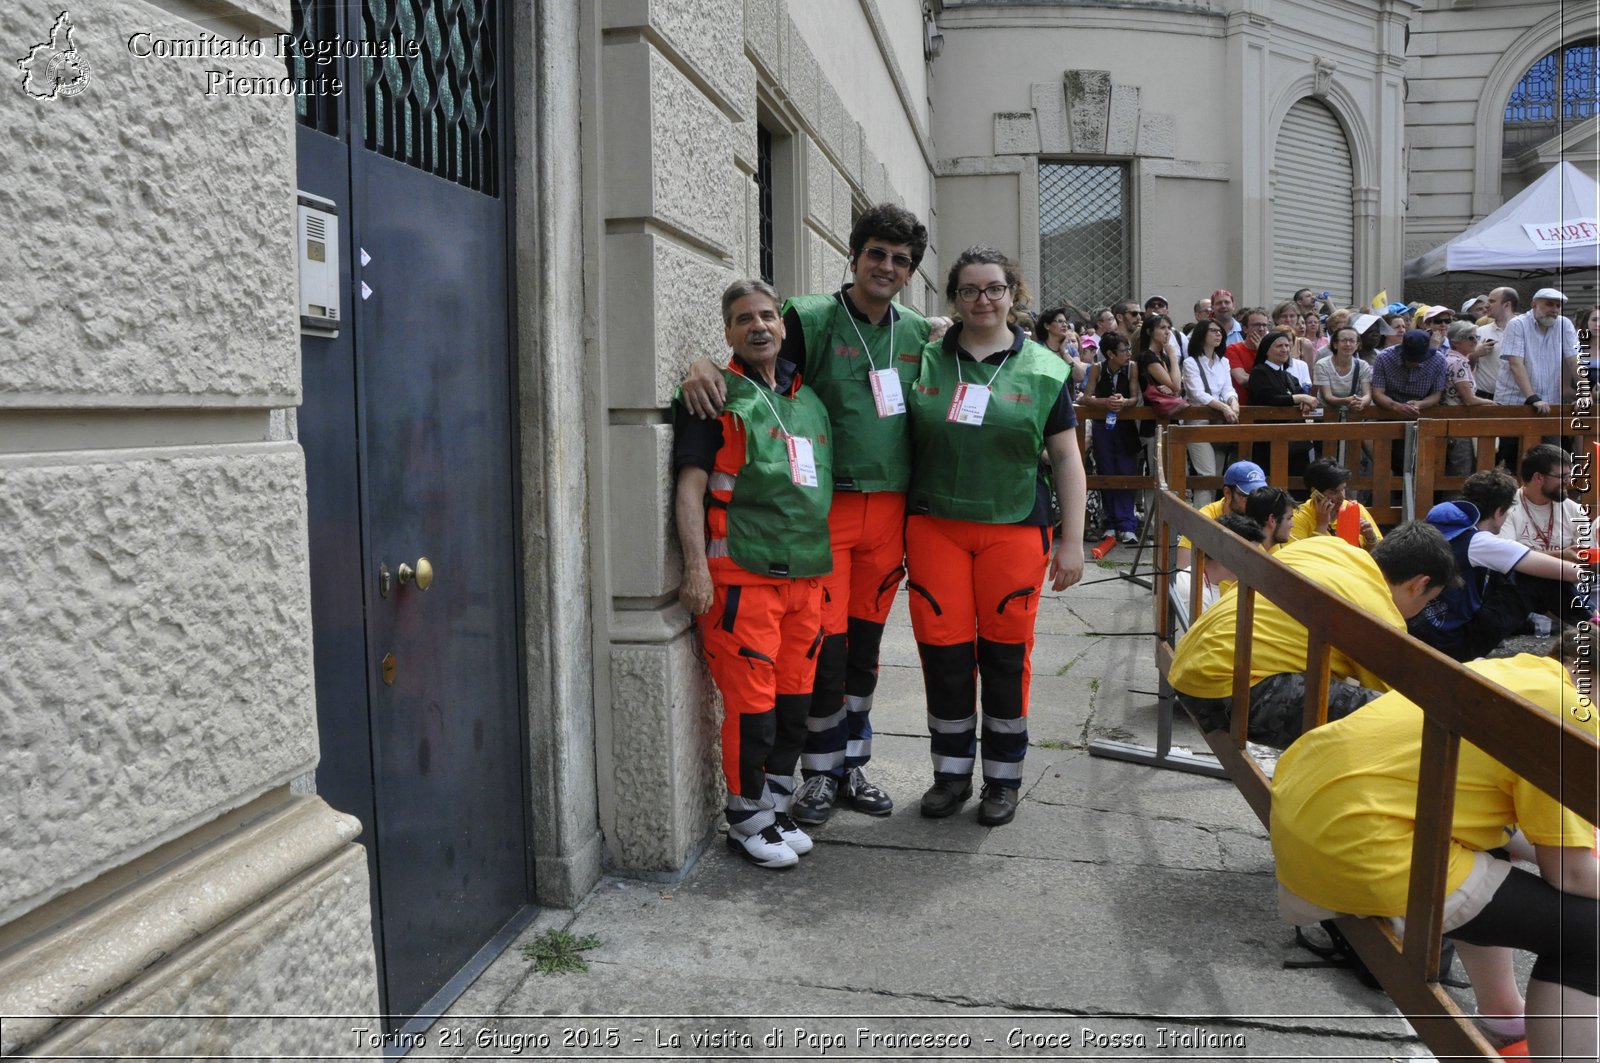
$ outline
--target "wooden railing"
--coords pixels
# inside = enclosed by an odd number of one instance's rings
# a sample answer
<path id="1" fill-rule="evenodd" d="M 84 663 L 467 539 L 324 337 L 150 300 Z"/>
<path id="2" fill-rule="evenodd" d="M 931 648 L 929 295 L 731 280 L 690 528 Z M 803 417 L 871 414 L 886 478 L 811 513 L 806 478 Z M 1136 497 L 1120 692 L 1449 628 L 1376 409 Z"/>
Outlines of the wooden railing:
<path id="1" fill-rule="evenodd" d="M 1414 844 L 1404 938 L 1397 938 L 1386 919 L 1340 918 L 1340 927 L 1424 1042 L 1439 1058 L 1500 1058 L 1437 981 L 1459 743 L 1464 739 L 1491 753 L 1514 772 L 1592 822 L 1600 818 L 1600 743 L 1525 699 L 1489 681 L 1294 572 L 1199 513 L 1171 491 L 1157 493 L 1157 556 L 1166 557 L 1174 532 L 1192 541 L 1196 616 L 1206 557 L 1219 558 L 1239 579 L 1230 731 L 1205 733 L 1207 743 L 1264 826 L 1270 822 L 1271 788 L 1265 773 L 1246 748 L 1255 595 L 1263 595 L 1308 630 L 1305 729 L 1326 723 L 1330 653 L 1334 646 L 1423 708 L 1424 722 Z M 1171 697 L 1166 679 L 1175 647 L 1168 609 L 1157 614 L 1157 658 L 1164 696 Z"/>
<path id="2" fill-rule="evenodd" d="M 1119 418 L 1140 422 L 1155 420 L 1164 439 L 1165 485 L 1175 491 L 1220 490 L 1223 476 L 1193 477 L 1187 474 L 1186 444 L 1203 442 L 1235 447 L 1239 457 L 1249 457 L 1254 443 L 1266 443 L 1269 449 L 1264 469 L 1270 483 L 1299 490 L 1303 484 L 1288 472 L 1291 442 L 1317 443 L 1319 454 L 1335 456 L 1360 444 L 1374 444 L 1371 472 L 1362 475 L 1354 453 L 1344 460 L 1354 474 L 1349 488 L 1369 494 L 1368 508 L 1380 525 L 1391 526 L 1423 513 L 1446 492 L 1458 491 L 1464 477 L 1445 474 L 1447 443 L 1453 439 L 1476 439 L 1476 469 L 1493 468 L 1497 437 L 1516 437 L 1524 451 L 1545 436 L 1576 436 L 1573 494 L 1593 513 L 1600 512 L 1600 469 L 1596 468 L 1595 420 L 1586 407 L 1558 407 L 1542 418 L 1519 406 L 1433 406 L 1417 421 L 1372 408 L 1335 419 L 1308 419 L 1296 409 L 1280 407 L 1243 407 L 1237 424 L 1228 424 L 1209 408 L 1193 408 L 1170 420 L 1158 417 L 1152 407 L 1138 406 L 1119 411 Z M 1406 500 L 1395 501 L 1394 492 L 1401 488 L 1401 474 L 1394 471 L 1384 444 L 1409 443 L 1408 429 L 1416 428 L 1416 450 L 1407 450 L 1407 467 L 1415 467 L 1415 514 L 1405 512 Z M 1089 475 L 1087 488 L 1153 490 L 1162 486 L 1153 472 L 1125 476 Z M 1087 453 L 1085 434 L 1088 422 L 1102 420 L 1103 413 L 1079 405 L 1077 430 L 1081 451 Z M 1182 424 L 1194 420 L 1210 420 L 1208 425 Z"/>
<path id="3" fill-rule="evenodd" d="M 1495 468 L 1497 439 L 1517 438 L 1521 454 L 1548 436 L 1569 437 L 1574 446 L 1574 480 L 1571 493 L 1593 515 L 1600 509 L 1600 478 L 1596 469 L 1597 450 L 1595 420 L 1587 407 L 1553 409 L 1550 415 L 1539 417 L 1520 407 L 1486 405 L 1448 408 L 1454 412 L 1447 418 L 1425 418 L 1418 422 L 1418 456 L 1416 466 L 1416 492 L 1419 515 L 1449 492 L 1458 492 L 1466 475 L 1448 473 L 1445 464 L 1450 440 L 1471 440 L 1475 446 L 1474 472 Z"/>
<path id="4" fill-rule="evenodd" d="M 1191 489 L 1220 490 L 1222 476 L 1190 478 L 1187 473 L 1186 448 L 1191 442 L 1235 446 L 1240 457 L 1248 458 L 1255 443 L 1267 443 L 1270 457 L 1264 468 L 1269 483 L 1292 488 L 1302 487 L 1299 477 L 1290 475 L 1290 444 L 1294 442 L 1314 442 L 1320 454 L 1335 454 L 1340 443 L 1373 442 L 1381 460 L 1373 460 L 1370 473 L 1362 474 L 1355 469 L 1348 487 L 1370 493 L 1369 509 L 1376 522 L 1387 527 L 1406 520 L 1402 504 L 1393 501 L 1393 491 L 1400 486 L 1386 454 L 1389 445 L 1406 442 L 1407 424 L 1397 421 L 1334 423 L 1249 424 L 1245 423 L 1201 426 L 1171 425 L 1165 436 L 1166 486 L 1180 495 Z"/>

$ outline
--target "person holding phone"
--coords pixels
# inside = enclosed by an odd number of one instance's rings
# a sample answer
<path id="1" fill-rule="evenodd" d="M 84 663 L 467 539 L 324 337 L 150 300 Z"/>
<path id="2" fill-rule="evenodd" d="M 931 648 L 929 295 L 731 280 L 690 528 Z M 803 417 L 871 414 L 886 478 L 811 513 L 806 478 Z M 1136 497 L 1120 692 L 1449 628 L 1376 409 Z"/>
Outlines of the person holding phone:
<path id="1" fill-rule="evenodd" d="M 1291 539 L 1296 540 L 1323 535 L 1335 535 L 1354 545 L 1369 550 L 1384 538 L 1371 514 L 1364 505 L 1347 497 L 1346 489 L 1353 472 L 1332 459 L 1325 458 L 1309 463 L 1304 474 L 1304 481 L 1311 497 L 1296 508 L 1292 522 Z"/>

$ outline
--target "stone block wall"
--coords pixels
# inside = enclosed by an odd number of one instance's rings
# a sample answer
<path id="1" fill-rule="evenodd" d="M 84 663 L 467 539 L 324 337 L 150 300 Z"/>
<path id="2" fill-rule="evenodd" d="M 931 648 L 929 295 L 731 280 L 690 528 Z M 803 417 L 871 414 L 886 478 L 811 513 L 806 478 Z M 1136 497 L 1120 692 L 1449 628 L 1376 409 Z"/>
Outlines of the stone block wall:
<path id="1" fill-rule="evenodd" d="M 702 664 L 689 615 L 675 601 L 682 565 L 672 522 L 670 398 L 690 363 L 699 357 L 725 363 L 719 295 L 729 281 L 759 271 L 760 219 L 756 180 L 758 112 L 780 140 L 787 214 L 779 226 L 780 287 L 829 291 L 843 280 L 854 207 L 886 199 L 907 202 L 872 149 L 874 129 L 900 115 L 852 113 L 782 0 L 606 0 L 599 12 L 599 201 L 604 245 L 599 304 L 604 387 L 606 644 L 609 690 L 598 700 L 603 824 L 612 864 L 640 872 L 671 873 L 683 867 L 718 823 L 724 796 L 718 756 L 720 704 Z M 925 168 L 912 205 L 922 213 L 932 178 Z M 906 300 L 920 307 L 924 285 L 909 285 Z"/>
<path id="2" fill-rule="evenodd" d="M 10 797 L 0 828 L 0 1014 L 149 1011 L 373 1014 L 377 1005 L 365 866 L 351 822 L 314 797 L 291 797 L 289 783 L 314 769 L 318 753 L 313 699 L 304 456 L 285 431 L 300 391 L 295 242 L 295 124 L 292 98 L 205 94 L 205 68 L 224 65 L 240 76 L 281 76 L 276 49 L 223 62 L 131 55 L 129 36 L 266 38 L 290 27 L 287 0 L 209 4 L 203 24 L 142 0 L 93 0 L 71 6 L 72 40 L 89 73 L 80 93 L 39 100 L 9 78 L 0 105 L 11 148 L 0 155 L 0 237 L 16 251 L 0 262 L 0 517 L 11 559 L 0 579 L 0 642 L 9 652 L 0 687 L 0 788 Z M 0 8 L 0 39 L 46 43 L 62 7 L 25 0 Z M 287 1024 L 266 1024 L 258 1037 L 205 1043 L 293 1054 Z M 5 1052 L 34 1047 L 46 1029 L 7 1023 Z M 272 845 L 258 828 L 266 820 L 300 825 L 300 839 Z M 265 946 L 258 959 L 238 945 L 247 928 Z M 141 989 L 152 977 L 170 988 L 157 998 Z M 186 862 L 209 869 L 203 879 L 184 878 Z"/>

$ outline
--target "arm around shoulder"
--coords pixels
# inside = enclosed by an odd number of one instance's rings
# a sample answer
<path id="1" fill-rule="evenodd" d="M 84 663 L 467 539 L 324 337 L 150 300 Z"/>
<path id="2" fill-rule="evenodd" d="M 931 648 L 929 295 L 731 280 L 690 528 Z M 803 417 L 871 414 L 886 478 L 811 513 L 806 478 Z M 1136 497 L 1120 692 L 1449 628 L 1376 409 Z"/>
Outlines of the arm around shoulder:
<path id="1" fill-rule="evenodd" d="M 719 415 L 726 400 L 726 384 L 722 369 L 709 359 L 701 358 L 692 362 L 681 385 L 681 393 L 684 407 L 694 416 L 704 419 L 714 418 Z"/>

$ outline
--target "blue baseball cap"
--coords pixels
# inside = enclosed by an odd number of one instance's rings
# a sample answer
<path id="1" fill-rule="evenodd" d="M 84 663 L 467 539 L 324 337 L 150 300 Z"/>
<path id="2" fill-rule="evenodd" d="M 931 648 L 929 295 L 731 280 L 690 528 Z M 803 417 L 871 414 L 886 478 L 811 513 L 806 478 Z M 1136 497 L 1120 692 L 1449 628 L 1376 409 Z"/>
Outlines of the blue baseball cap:
<path id="1" fill-rule="evenodd" d="M 1452 540 L 1464 532 L 1475 527 L 1480 519 L 1480 514 L 1475 504 L 1462 500 L 1440 503 L 1431 508 L 1425 518 L 1426 522 L 1436 527 L 1447 540 Z"/>
<path id="2" fill-rule="evenodd" d="M 1250 461 L 1238 461 L 1229 466 L 1225 473 L 1223 481 L 1225 486 L 1229 486 L 1247 495 L 1259 488 L 1267 485 L 1267 478 L 1259 465 Z"/>

